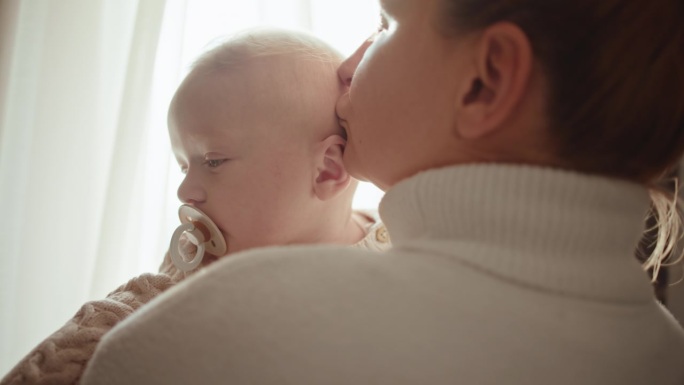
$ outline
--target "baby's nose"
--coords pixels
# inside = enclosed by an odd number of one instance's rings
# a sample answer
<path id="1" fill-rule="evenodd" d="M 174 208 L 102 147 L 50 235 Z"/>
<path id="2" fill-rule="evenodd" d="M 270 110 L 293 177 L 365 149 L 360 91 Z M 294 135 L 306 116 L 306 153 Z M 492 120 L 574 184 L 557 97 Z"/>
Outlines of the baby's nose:
<path id="1" fill-rule="evenodd" d="M 206 200 L 206 194 L 205 190 L 201 186 L 201 184 L 194 180 L 187 174 L 186 177 L 180 185 L 177 192 L 177 196 L 182 203 L 195 205 L 195 204 L 203 202 Z"/>

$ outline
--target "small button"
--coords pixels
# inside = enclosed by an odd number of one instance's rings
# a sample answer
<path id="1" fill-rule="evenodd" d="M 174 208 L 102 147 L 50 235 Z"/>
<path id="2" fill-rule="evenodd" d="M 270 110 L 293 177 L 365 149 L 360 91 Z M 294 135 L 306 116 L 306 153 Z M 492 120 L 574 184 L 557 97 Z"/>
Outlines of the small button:
<path id="1" fill-rule="evenodd" d="M 389 241 L 389 235 L 385 226 L 383 225 L 378 228 L 375 233 L 375 237 L 378 242 L 383 243 L 388 243 Z"/>

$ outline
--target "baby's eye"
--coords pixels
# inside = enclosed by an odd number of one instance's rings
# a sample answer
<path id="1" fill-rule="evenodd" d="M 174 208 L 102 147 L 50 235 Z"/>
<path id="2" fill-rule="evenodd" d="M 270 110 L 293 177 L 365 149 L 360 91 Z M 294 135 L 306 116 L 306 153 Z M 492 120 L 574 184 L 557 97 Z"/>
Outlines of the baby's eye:
<path id="1" fill-rule="evenodd" d="M 219 166 L 223 164 L 227 159 L 207 159 L 205 162 L 206 165 L 210 168 L 214 168 Z"/>

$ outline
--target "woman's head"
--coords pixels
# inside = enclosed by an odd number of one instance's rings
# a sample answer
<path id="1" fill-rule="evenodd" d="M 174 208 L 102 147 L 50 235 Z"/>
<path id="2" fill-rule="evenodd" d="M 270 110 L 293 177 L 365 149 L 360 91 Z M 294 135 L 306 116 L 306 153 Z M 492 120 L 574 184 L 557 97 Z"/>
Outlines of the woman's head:
<path id="1" fill-rule="evenodd" d="M 343 81 L 348 81 L 356 69 L 348 97 L 340 99 L 338 111 L 348 128 L 349 142 L 346 156 L 352 171 L 386 187 L 418 171 L 439 165 L 484 161 L 538 163 L 645 182 L 649 182 L 677 161 L 684 149 L 684 20 L 684 3 L 680 0 L 601 0 L 383 0 L 387 28 L 343 64 L 339 72 Z"/>
<path id="2" fill-rule="evenodd" d="M 531 0 L 442 0 L 443 16 L 438 22 L 445 33 L 456 35 L 478 30 L 497 22 L 508 21 L 517 24 L 530 39 L 536 58 L 544 70 L 548 84 L 548 99 L 546 111 L 551 136 L 556 142 L 560 158 L 576 169 L 643 181 L 647 181 L 662 173 L 678 159 L 684 147 L 684 17 L 684 3 L 680 0 L 571 0 L 565 1 Z"/>

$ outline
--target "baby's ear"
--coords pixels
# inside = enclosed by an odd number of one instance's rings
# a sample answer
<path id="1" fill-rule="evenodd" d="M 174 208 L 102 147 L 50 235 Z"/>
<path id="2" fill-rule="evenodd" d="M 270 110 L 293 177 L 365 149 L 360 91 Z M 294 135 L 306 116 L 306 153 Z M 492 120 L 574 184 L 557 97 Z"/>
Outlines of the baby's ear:
<path id="1" fill-rule="evenodd" d="M 317 144 L 315 153 L 316 168 L 314 176 L 314 192 L 320 200 L 327 200 L 345 191 L 351 182 L 351 178 L 343 164 L 343 153 L 346 142 L 340 135 L 332 135 Z"/>

